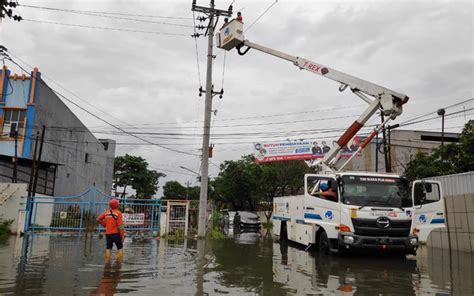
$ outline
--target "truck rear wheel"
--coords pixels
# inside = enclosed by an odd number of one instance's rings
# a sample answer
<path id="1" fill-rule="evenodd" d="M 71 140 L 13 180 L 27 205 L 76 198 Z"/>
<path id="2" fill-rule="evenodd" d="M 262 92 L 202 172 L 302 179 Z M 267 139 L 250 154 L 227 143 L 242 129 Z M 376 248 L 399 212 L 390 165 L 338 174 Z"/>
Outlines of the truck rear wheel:
<path id="1" fill-rule="evenodd" d="M 280 241 L 284 241 L 285 243 L 288 239 L 287 230 L 287 226 L 286 222 L 281 222 L 280 233 Z"/>
<path id="2" fill-rule="evenodd" d="M 323 231 L 320 235 L 319 237 L 318 244 L 318 251 L 322 254 L 329 254 L 330 250 L 330 242 L 327 236 L 326 232 Z"/>

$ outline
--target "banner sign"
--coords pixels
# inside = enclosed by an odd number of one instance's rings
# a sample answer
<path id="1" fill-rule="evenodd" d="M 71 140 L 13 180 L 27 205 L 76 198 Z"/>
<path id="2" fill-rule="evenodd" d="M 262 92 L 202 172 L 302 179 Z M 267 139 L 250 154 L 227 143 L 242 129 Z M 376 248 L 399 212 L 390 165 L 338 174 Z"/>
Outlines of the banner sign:
<path id="1" fill-rule="evenodd" d="M 123 213 L 122 215 L 123 221 L 125 225 L 143 225 L 145 221 L 145 214 L 143 213 L 136 213 L 132 214 L 128 213 Z"/>
<path id="2" fill-rule="evenodd" d="M 332 147 L 328 146 L 326 141 L 322 141 L 299 140 L 295 141 L 266 142 L 254 143 L 254 155 L 257 163 L 261 163 L 278 161 L 299 160 L 308 160 L 320 158 L 323 158 L 326 153 L 329 152 Z M 357 151 L 361 142 L 360 138 L 356 136 L 351 142 L 350 147 L 343 147 L 340 153 L 341 158 L 347 158 Z M 360 152 L 357 156 L 361 156 Z"/>

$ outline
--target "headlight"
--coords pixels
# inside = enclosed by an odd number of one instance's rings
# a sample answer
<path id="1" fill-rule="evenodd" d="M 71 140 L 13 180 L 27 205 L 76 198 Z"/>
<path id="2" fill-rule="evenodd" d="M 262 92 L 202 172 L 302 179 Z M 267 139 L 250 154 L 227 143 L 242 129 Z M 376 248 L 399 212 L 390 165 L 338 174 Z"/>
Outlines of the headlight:
<path id="1" fill-rule="evenodd" d="M 417 245 L 418 243 L 418 239 L 416 238 L 410 238 L 410 244 L 413 245 Z"/>
<path id="2" fill-rule="evenodd" d="M 344 243 L 349 244 L 353 244 L 354 242 L 354 237 L 350 236 L 344 236 Z"/>

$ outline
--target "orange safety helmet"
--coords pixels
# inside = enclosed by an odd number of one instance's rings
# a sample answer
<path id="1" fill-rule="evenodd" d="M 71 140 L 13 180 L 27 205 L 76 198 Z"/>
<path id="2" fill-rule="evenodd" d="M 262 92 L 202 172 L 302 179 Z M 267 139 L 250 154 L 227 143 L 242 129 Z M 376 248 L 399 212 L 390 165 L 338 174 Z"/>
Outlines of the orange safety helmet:
<path id="1" fill-rule="evenodd" d="M 116 199 L 111 199 L 109 202 L 109 204 L 110 208 L 114 209 L 118 208 L 119 204 L 119 201 Z"/>

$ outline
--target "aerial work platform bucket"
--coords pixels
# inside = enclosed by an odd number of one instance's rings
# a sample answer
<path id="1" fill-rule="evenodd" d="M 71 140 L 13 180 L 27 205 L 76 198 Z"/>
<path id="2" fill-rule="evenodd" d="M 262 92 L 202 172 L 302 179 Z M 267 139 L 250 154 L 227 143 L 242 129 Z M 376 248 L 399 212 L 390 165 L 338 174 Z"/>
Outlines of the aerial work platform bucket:
<path id="1" fill-rule="evenodd" d="M 220 32 L 216 34 L 216 41 L 217 47 L 228 51 L 240 44 L 244 41 L 243 30 L 243 23 L 239 21 L 234 19 L 226 25 L 220 29 Z"/>

